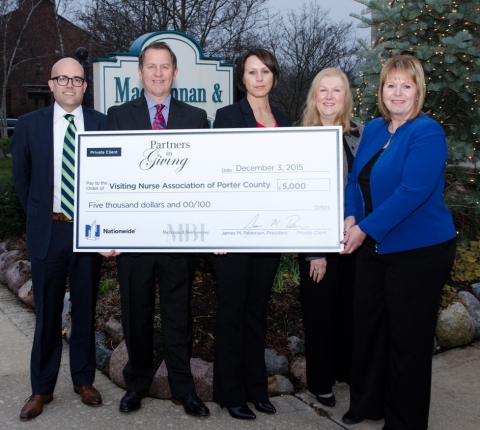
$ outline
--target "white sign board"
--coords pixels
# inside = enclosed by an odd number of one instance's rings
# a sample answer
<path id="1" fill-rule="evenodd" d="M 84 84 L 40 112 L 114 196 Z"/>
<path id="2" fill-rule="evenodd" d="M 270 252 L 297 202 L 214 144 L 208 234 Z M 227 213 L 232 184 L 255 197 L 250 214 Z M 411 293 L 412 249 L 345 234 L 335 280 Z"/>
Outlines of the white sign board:
<path id="1" fill-rule="evenodd" d="M 204 56 L 202 49 L 196 41 L 186 34 L 174 31 L 162 31 L 144 35 L 135 40 L 127 53 L 116 52 L 109 54 L 109 58 L 92 59 L 94 76 L 94 109 L 106 114 L 109 107 L 122 104 L 143 95 L 143 86 L 138 74 L 138 56 L 145 47 L 154 42 L 164 41 L 171 47 L 177 58 L 179 70 L 172 89 L 172 96 L 179 100 L 204 109 L 207 113 L 209 121 L 213 121 L 217 109 L 233 103 L 233 64 L 222 63 L 221 58 Z"/>

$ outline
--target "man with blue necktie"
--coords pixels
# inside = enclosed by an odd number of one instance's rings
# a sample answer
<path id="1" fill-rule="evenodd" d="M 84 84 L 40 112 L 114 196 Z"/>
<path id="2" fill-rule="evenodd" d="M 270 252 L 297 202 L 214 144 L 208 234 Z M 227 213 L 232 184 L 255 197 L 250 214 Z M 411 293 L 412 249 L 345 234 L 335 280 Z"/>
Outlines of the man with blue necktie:
<path id="1" fill-rule="evenodd" d="M 36 316 L 36 325 L 31 357 L 31 379 L 32 393 L 20 413 L 20 419 L 32 419 L 42 413 L 44 405 L 52 401 L 60 365 L 62 345 L 61 327 L 63 306 L 67 276 L 69 280 L 70 292 L 72 327 L 70 342 L 70 369 L 74 392 L 80 395 L 83 403 L 90 406 L 102 405 L 102 396 L 93 386 L 96 368 L 95 351 L 94 320 L 102 257 L 96 253 L 73 253 L 73 244 L 75 134 L 82 131 L 99 131 L 105 129 L 106 115 L 81 105 L 87 85 L 84 79 L 84 68 L 73 58 L 64 58 L 54 64 L 48 84 L 55 100 L 55 104 L 19 117 L 11 144 L 13 177 L 18 196 L 27 216 L 27 248 L 31 259 L 32 279 Z"/>

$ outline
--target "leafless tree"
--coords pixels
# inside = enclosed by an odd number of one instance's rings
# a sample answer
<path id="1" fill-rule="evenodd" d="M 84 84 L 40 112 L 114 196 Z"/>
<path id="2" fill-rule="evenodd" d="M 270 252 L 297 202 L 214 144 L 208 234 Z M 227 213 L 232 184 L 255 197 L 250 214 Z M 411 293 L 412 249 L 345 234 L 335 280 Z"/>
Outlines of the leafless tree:
<path id="1" fill-rule="evenodd" d="M 0 107 L 0 125 L 1 137 L 7 137 L 7 121 L 6 123 L 7 114 L 6 110 L 7 104 L 7 89 L 11 75 L 19 64 L 30 59 L 18 59 L 18 53 L 30 20 L 35 10 L 43 0 L 0 0 L 0 22 L 1 52 L 2 76 L 3 78 L 2 83 Z M 13 13 L 17 6 L 22 5 L 24 6 L 22 19 L 18 19 L 19 17 Z"/>
<path id="2" fill-rule="evenodd" d="M 269 15 L 266 0 L 89 0 L 77 15 L 79 22 L 98 39 L 103 40 L 106 51 L 127 51 L 134 40 L 143 34 L 164 30 L 174 30 L 186 33 L 198 41 L 206 54 L 212 56 L 222 56 L 228 61 L 234 58 L 253 38 L 258 39 L 258 33 L 268 25 Z"/>
<path id="3" fill-rule="evenodd" d="M 270 48 L 280 63 L 282 74 L 277 87 L 273 94 L 274 101 L 285 109 L 291 116 L 292 120 L 298 120 L 301 116 L 307 93 L 314 76 L 321 70 L 328 67 L 337 67 L 343 70 L 348 76 L 353 76 L 353 69 L 358 61 L 354 25 L 349 22 L 333 22 L 329 15 L 329 11 L 320 7 L 317 2 L 313 1 L 305 5 L 297 12 L 290 10 L 285 17 L 278 17 L 276 24 L 270 26 L 268 34 L 265 38 L 264 45 Z"/>
<path id="4" fill-rule="evenodd" d="M 62 31 L 63 25 L 66 22 L 60 18 L 64 16 L 70 11 L 72 4 L 72 0 L 54 0 L 55 21 L 56 33 L 59 41 L 60 51 L 61 56 L 64 57 L 66 56 L 65 47 Z"/>

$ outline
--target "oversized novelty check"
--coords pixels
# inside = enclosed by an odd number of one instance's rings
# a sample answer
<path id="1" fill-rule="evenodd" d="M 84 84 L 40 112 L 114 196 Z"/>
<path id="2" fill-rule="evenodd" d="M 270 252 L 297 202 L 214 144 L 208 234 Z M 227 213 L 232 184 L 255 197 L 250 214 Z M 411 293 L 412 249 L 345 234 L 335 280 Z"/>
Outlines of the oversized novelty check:
<path id="1" fill-rule="evenodd" d="M 149 131 L 123 132 L 87 132 L 77 134 L 77 145 L 74 250 L 78 252 L 115 250 L 123 252 L 211 252 L 215 251 L 240 252 L 337 252 L 342 249 L 343 227 L 343 150 L 341 127 L 294 127 L 288 128 Z"/>

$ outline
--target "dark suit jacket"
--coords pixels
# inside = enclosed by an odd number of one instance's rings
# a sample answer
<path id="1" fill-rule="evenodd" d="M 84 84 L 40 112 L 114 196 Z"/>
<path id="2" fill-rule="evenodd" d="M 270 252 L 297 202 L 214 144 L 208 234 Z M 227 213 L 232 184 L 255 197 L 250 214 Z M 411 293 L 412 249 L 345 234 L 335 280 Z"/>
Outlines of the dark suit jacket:
<path id="1" fill-rule="evenodd" d="M 113 106 L 108 109 L 107 118 L 106 130 L 152 130 L 152 125 L 149 114 L 147 102 L 144 96 L 138 98 L 124 104 L 117 106 Z M 186 104 L 171 97 L 169 115 L 167 121 L 167 129 L 192 129 L 209 128 L 206 112 L 202 109 Z M 172 253 L 171 256 L 175 258 L 179 257 L 183 254 L 177 253 Z M 131 253 L 130 255 L 137 256 L 142 255 L 138 253 Z"/>
<path id="2" fill-rule="evenodd" d="M 30 255 L 42 260 L 46 257 L 50 242 L 52 227 L 53 189 L 53 179 L 54 175 L 53 168 L 53 115 L 54 109 L 53 105 L 27 114 L 20 117 L 17 122 L 14 135 L 11 142 L 12 164 L 12 170 L 15 187 L 21 203 L 27 215 L 27 248 Z M 106 122 L 106 115 L 89 108 L 83 107 L 84 127 L 86 131 L 100 131 L 104 129 Z"/>
<path id="3" fill-rule="evenodd" d="M 152 126 L 145 97 L 142 96 L 127 103 L 117 106 L 113 106 L 108 109 L 107 116 L 108 114 L 106 130 L 151 130 Z M 167 129 L 185 129 L 208 128 L 208 124 L 206 112 L 202 109 L 187 104 L 172 98 L 171 99 L 169 114 L 167 121 Z"/>
<path id="4" fill-rule="evenodd" d="M 256 120 L 252 109 L 246 97 L 245 97 L 238 102 L 228 106 L 218 109 L 216 113 L 214 128 L 256 128 L 257 126 Z M 289 116 L 284 112 L 274 106 L 271 106 L 272 113 L 276 120 L 279 127 L 287 127 L 291 126 L 291 122 Z"/>

